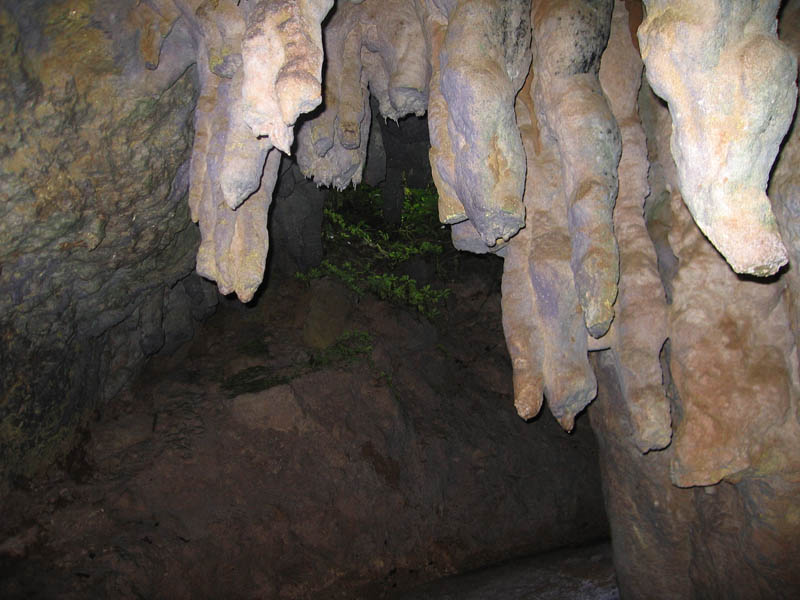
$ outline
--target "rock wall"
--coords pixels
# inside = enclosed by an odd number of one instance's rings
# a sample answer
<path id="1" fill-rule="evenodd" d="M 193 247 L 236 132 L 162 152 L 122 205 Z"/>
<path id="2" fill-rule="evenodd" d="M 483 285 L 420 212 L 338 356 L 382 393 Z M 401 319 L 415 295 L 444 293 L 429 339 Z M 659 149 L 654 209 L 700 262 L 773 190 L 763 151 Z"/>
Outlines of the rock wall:
<path id="1" fill-rule="evenodd" d="M 324 201 L 328 191 L 318 188 L 314 183 L 303 176 L 296 162 L 285 156 L 282 161 L 269 219 L 270 251 L 268 259 L 268 273 L 270 277 L 274 275 L 286 275 L 291 276 L 298 271 L 305 271 L 320 264 L 323 258 L 322 229 Z"/>
<path id="2" fill-rule="evenodd" d="M 115 394 L 147 356 L 192 337 L 193 320 L 207 315 L 216 303 L 216 291 L 192 274 L 198 237 L 188 218 L 186 202 L 192 134 L 192 114 L 198 90 L 198 75 L 186 27 L 176 26 L 161 50 L 161 68 L 147 69 L 138 48 L 139 31 L 134 1 L 104 5 L 78 0 L 57 2 L 5 2 L 0 9 L 0 193 L 0 457 L 0 495 L 10 479 L 28 478 L 71 448 L 75 435 L 101 399 Z"/>
<path id="3" fill-rule="evenodd" d="M 3 488 L 11 477 L 28 477 L 70 448 L 76 431 L 100 402 L 117 392 L 137 371 L 146 355 L 172 350 L 192 336 L 193 320 L 206 316 L 216 303 L 216 291 L 192 273 L 196 257 L 196 273 L 217 282 L 221 293 L 235 292 L 244 302 L 252 298 L 263 277 L 268 246 L 267 215 L 281 157 L 292 145 L 294 120 L 321 102 L 322 47 L 320 25 L 333 0 L 292 0 L 239 3 L 193 0 L 99 3 L 88 0 L 56 0 L 31 3 L 9 2 L 0 9 L 3 48 L 0 93 L 4 118 L 0 136 L 4 203 L 0 211 L 0 330 L 4 342 L 0 348 L 0 430 Z M 200 223 L 200 248 L 196 229 L 187 217 Z"/>

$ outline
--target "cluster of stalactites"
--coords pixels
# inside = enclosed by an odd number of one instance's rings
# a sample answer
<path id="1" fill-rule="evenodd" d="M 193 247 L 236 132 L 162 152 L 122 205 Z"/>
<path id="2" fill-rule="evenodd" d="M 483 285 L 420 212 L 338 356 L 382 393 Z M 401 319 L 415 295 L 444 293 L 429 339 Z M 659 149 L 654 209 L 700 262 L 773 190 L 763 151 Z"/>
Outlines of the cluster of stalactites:
<path id="1" fill-rule="evenodd" d="M 324 110 L 299 126 L 297 158 L 302 172 L 320 185 L 331 185 L 339 189 L 360 183 L 365 162 L 371 122 L 370 93 L 376 97 L 382 116 L 396 120 L 410 113 L 422 115 L 427 109 L 430 72 L 428 44 L 424 29 L 424 6 L 416 0 L 367 0 L 360 2 L 338 1 L 325 29 L 325 57 Z"/>
<path id="2" fill-rule="evenodd" d="M 193 221 L 199 222 L 202 239 L 197 258 L 197 272 L 216 283 L 223 294 L 235 292 L 242 301 L 250 300 L 263 279 L 268 248 L 267 217 L 282 151 L 288 153 L 293 142 L 293 126 L 299 115 L 320 105 L 323 56 L 320 25 L 334 0 L 268 0 L 241 2 L 230 0 L 150 0 L 138 6 L 142 19 L 141 51 L 149 67 L 157 69 L 159 50 L 177 19 L 186 19 L 196 49 L 200 88 L 195 117 L 195 139 L 191 161 L 189 202 Z"/>
<path id="3" fill-rule="evenodd" d="M 504 257 L 503 324 L 514 370 L 515 405 L 525 419 L 537 415 L 546 396 L 552 414 L 569 430 L 577 414 L 595 397 L 597 384 L 587 353 L 607 349 L 615 364 L 636 444 L 642 452 L 667 446 L 671 439 L 670 405 L 662 385 L 661 361 L 666 338 L 690 332 L 666 301 L 673 285 L 664 272 L 669 242 L 654 240 L 644 216 L 660 203 L 648 187 L 648 141 L 636 106 L 645 60 L 652 89 L 668 101 L 673 120 L 672 151 L 677 169 L 674 181 L 659 191 L 659 197 L 681 192 L 695 222 L 737 272 L 771 274 L 787 259 L 765 191 L 770 168 L 791 119 L 796 95 L 796 61 L 774 35 L 778 0 L 755 3 L 646 0 L 647 14 L 637 37 L 624 0 L 338 0 L 324 32 L 325 80 L 321 76 L 323 50 L 319 26 L 333 0 L 266 0 L 259 2 L 156 0 L 142 4 L 142 54 L 153 69 L 158 64 L 158 48 L 177 18 L 188 19 L 195 36 L 201 84 L 191 176 L 190 205 L 202 232 L 197 271 L 247 301 L 261 282 L 267 250 L 267 214 L 281 151 L 289 151 L 297 115 L 325 105 L 298 127 L 297 154 L 302 172 L 320 184 L 341 188 L 360 182 L 369 139 L 371 93 L 386 119 L 428 112 L 431 170 L 440 195 L 440 220 L 451 225 L 455 246 L 475 252 L 495 252 Z M 693 404 L 690 379 L 680 372 L 675 382 L 688 408 Z M 673 344 L 676 368 L 688 352 L 680 339 Z M 686 421 L 676 429 L 679 440 L 689 439 Z M 676 277 L 675 294 L 686 289 Z M 679 473 L 675 481 L 695 481 Z"/>
<path id="4" fill-rule="evenodd" d="M 610 349 L 620 379 L 622 395 L 638 447 L 643 451 L 665 447 L 671 439 L 670 406 L 665 394 L 659 355 L 670 331 L 670 317 L 655 250 L 644 220 L 648 168 L 646 139 L 636 106 L 642 67 L 624 1 L 533 0 L 533 62 L 529 78 L 517 98 L 517 120 L 527 152 L 526 227 L 502 251 L 506 256 L 503 290 L 504 327 L 514 366 L 515 400 L 521 416 L 538 414 L 544 394 L 555 417 L 569 430 L 575 416 L 596 394 L 596 381 L 586 358 L 587 350 Z M 794 112 L 796 63 L 775 35 L 776 1 L 752 6 L 720 1 L 708 12 L 695 1 L 676 5 L 647 1 L 648 15 L 639 32 L 650 82 L 669 102 L 674 121 L 672 147 L 682 192 L 697 224 L 737 271 L 761 275 L 773 273 L 786 259 L 765 191 L 768 173 Z M 678 428 L 681 457 L 697 440 L 689 438 L 685 422 Z M 675 468 L 676 482 L 696 481 L 686 474 Z M 696 401 L 687 386 L 688 406 Z M 713 483 L 712 475 L 696 480 Z"/>
<path id="5" fill-rule="evenodd" d="M 536 0 L 532 1 L 533 59 L 529 77 L 516 99 L 517 120 L 527 157 L 526 226 L 501 252 L 506 260 L 503 282 L 504 328 L 514 367 L 515 402 L 522 417 L 537 415 L 545 396 L 554 415 L 567 430 L 596 392 L 596 380 L 587 359 L 588 350 L 609 350 L 620 381 L 622 401 L 639 449 L 644 452 L 669 445 L 672 433 L 670 407 L 660 361 L 666 338 L 678 336 L 672 345 L 677 398 L 682 398 L 672 479 L 680 485 L 708 484 L 753 465 L 743 454 L 752 445 L 726 425 L 724 415 L 705 408 L 707 394 L 697 392 L 710 378 L 732 398 L 758 393 L 750 382 L 763 378 L 711 378 L 686 342 L 705 329 L 689 317 L 709 311 L 720 315 L 724 292 L 714 306 L 705 306 L 714 293 L 693 280 L 702 300 L 690 311 L 667 306 L 665 287 L 675 273 L 660 273 L 656 249 L 645 221 L 645 208 L 659 205 L 648 189 L 648 144 L 636 106 L 643 68 L 624 1 Z M 777 1 L 752 5 L 719 1 L 707 12 L 697 1 L 675 5 L 652 1 L 639 34 L 653 89 L 668 100 L 673 119 L 672 153 L 677 167 L 675 181 L 662 193 L 681 191 L 697 225 L 736 271 L 759 275 L 772 274 L 785 260 L 785 252 L 765 191 L 769 171 L 792 117 L 796 94 L 796 61 L 775 35 Z M 696 448 L 710 444 L 725 430 L 732 430 L 727 451 L 739 446 L 742 456 L 698 464 Z M 723 279 L 724 263 L 711 268 L 702 243 L 693 240 L 699 270 L 718 273 L 710 288 Z M 790 389 L 790 368 L 778 359 L 774 369 L 780 389 Z M 789 357 L 791 344 L 775 333 L 761 341 Z M 459 231 L 459 243 L 471 249 L 481 245 Z M 780 321 L 781 308 L 772 311 L 752 318 Z M 753 354 L 748 349 L 738 363 L 749 370 Z M 756 288 L 738 289 L 746 305 Z M 748 422 L 739 432 L 767 425 Z M 784 407 L 782 392 L 769 396 Z M 677 278 L 676 290 L 685 290 L 683 279 Z M 735 287 L 735 279 L 725 278 L 727 287 Z M 764 297 L 775 297 L 762 285 Z M 668 250 L 659 258 L 675 258 Z M 749 323 L 741 313 L 736 322 Z M 703 424 L 716 423 L 713 432 Z"/>
<path id="6" fill-rule="evenodd" d="M 342 187 L 359 181 L 365 160 L 370 119 L 368 94 L 377 94 L 382 115 L 394 118 L 428 108 L 431 168 L 440 196 L 440 220 L 452 225 L 453 241 L 460 249 L 501 254 L 506 260 L 503 288 L 504 327 L 514 367 L 515 403 L 524 418 L 537 414 L 546 396 L 551 411 L 567 430 L 596 393 L 596 382 L 586 354 L 589 350 L 611 350 L 640 450 L 666 447 L 671 435 L 669 404 L 662 385 L 660 353 L 669 334 L 667 302 L 654 247 L 644 219 L 648 170 L 646 138 L 636 108 L 643 67 L 625 2 L 577 0 L 415 0 L 384 2 L 367 0 L 357 6 L 341 2 L 326 31 L 328 78 L 325 83 L 325 111 L 301 127 L 299 156 L 304 172 L 321 183 Z M 735 74 L 726 73 L 730 59 L 700 61 L 708 72 L 686 72 L 692 104 L 709 107 L 709 98 L 739 105 L 715 90 L 733 76 L 746 108 L 719 112 L 711 127 L 734 136 L 735 164 L 723 153 L 693 161 L 692 168 L 709 165 L 705 178 L 720 176 L 731 185 L 705 195 L 707 206 L 694 217 L 722 251 L 717 230 L 764 255 L 748 234 L 768 240 L 759 246 L 781 254 L 768 208 L 742 209 L 731 222 L 729 209 L 745 183 L 763 195 L 764 176 L 790 118 L 794 88 L 787 74 L 793 65 L 774 36 L 775 2 L 750 10 L 722 5 L 708 17 L 724 31 L 721 57 L 757 53 L 768 68 L 738 66 Z M 658 51 L 677 41 L 659 39 L 673 31 L 652 25 L 667 19 L 655 1 L 641 30 L 646 60 L 653 62 L 654 89 L 667 97 L 677 76 L 668 72 Z M 734 255 L 725 254 L 735 268 L 756 273 L 769 273 L 782 259 L 767 258 L 744 268 Z M 675 124 L 686 145 L 676 156 L 680 170 L 695 141 Z M 759 97 L 747 77 L 776 89 Z M 672 26 L 689 17 L 671 9 Z M 753 125 L 738 133 L 733 122 L 744 119 Z M 695 115 L 695 129 L 706 126 L 707 115 Z M 715 80 L 703 86 L 693 83 L 705 76 Z M 675 96 L 675 111 L 687 99 Z M 780 101 L 766 104 L 766 94 Z"/>

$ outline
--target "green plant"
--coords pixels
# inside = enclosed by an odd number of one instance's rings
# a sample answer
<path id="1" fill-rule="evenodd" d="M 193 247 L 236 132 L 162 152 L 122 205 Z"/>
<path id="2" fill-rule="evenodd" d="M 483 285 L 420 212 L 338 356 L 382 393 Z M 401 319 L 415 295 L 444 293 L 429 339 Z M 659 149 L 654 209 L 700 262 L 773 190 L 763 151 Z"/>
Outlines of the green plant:
<path id="1" fill-rule="evenodd" d="M 411 307 L 430 319 L 438 317 L 440 304 L 451 292 L 445 287 L 436 288 L 429 284 L 421 285 L 409 275 L 399 275 L 395 272 L 413 258 L 429 262 L 441 279 L 444 272 L 444 257 L 456 254 L 450 243 L 449 229 L 438 223 L 438 197 L 434 187 L 422 189 L 404 187 L 404 202 L 401 223 L 394 227 L 386 225 L 383 220 L 380 191 L 364 184 L 353 189 L 340 192 L 332 191 L 324 209 L 323 234 L 326 256 L 320 266 L 297 276 L 305 281 L 324 276 L 333 276 L 359 294 L 374 293 L 382 299 Z"/>

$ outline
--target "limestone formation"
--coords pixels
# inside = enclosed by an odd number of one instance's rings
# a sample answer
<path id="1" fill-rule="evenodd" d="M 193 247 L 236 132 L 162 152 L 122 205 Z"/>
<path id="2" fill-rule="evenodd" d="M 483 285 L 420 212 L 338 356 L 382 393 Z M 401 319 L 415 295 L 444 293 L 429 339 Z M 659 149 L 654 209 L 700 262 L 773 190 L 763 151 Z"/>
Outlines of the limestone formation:
<path id="1" fill-rule="evenodd" d="M 237 73 L 231 81 L 213 82 L 211 94 L 202 93 L 196 112 L 196 139 L 192 164 L 192 179 L 189 198 L 193 220 L 199 222 L 202 239 L 197 258 L 197 271 L 201 275 L 216 282 L 222 294 L 236 292 L 241 301 L 248 301 L 260 284 L 264 269 L 268 247 L 267 229 L 267 213 L 280 159 L 279 151 L 272 149 L 268 140 L 259 140 L 241 119 L 241 103 L 236 99 L 240 91 L 241 75 Z M 234 208 L 226 200 L 233 199 L 241 200 L 249 196 L 248 202 Z M 250 219 L 256 219 L 259 224 L 249 223 Z M 233 170 L 238 166 L 242 171 Z"/>
<path id="2" fill-rule="evenodd" d="M 370 94 L 377 96 L 382 116 L 395 119 L 410 113 L 421 115 L 426 111 L 429 74 L 426 40 L 415 2 L 405 0 L 367 0 L 360 3 L 338 2 L 334 13 L 326 27 L 325 44 L 326 63 L 323 111 L 301 125 L 298 135 L 298 162 L 304 174 L 313 178 L 320 185 L 332 185 L 339 189 L 361 181 L 367 151 L 371 119 Z"/>
<path id="3" fill-rule="evenodd" d="M 449 2 L 429 1 L 427 23 L 431 44 L 433 70 L 430 87 L 429 116 L 431 139 L 431 165 L 440 196 L 440 212 L 443 222 L 455 223 L 468 218 L 486 245 L 493 246 L 501 239 L 506 241 L 524 225 L 525 215 L 521 200 L 525 181 L 525 157 L 514 115 L 514 98 L 526 78 L 530 61 L 530 1 L 464 0 Z"/>
<path id="4" fill-rule="evenodd" d="M 800 162 L 800 120 L 796 111 L 789 133 L 784 141 L 769 183 L 769 195 L 782 240 L 787 248 L 790 265 L 782 277 L 787 283 L 789 314 L 790 322 L 795 338 L 795 346 L 800 342 L 800 268 L 797 268 L 800 263 L 800 170 L 797 166 Z M 800 29 L 797 25 L 800 21 L 800 2 L 795 0 L 786 3 L 782 12 L 779 30 L 781 41 L 789 46 L 800 57 Z"/>
<path id="5" fill-rule="evenodd" d="M 642 452 L 664 447 L 670 443 L 670 406 L 662 385 L 660 354 L 668 334 L 666 294 L 659 275 L 655 249 L 646 227 L 644 209 L 645 199 L 650 192 L 647 179 L 648 167 L 645 133 L 638 114 L 637 101 L 642 73 L 642 63 L 629 34 L 628 13 L 623 2 L 616 2 L 608 46 L 603 55 L 599 78 L 621 133 L 622 155 L 619 164 L 619 192 L 614 210 L 613 232 L 619 242 L 620 274 L 616 321 L 607 337 L 622 391 L 622 400 L 628 404 L 635 444 Z"/>
<path id="6" fill-rule="evenodd" d="M 589 348 L 586 331 L 598 338 L 607 332 L 614 314 L 612 307 L 617 294 L 618 256 L 612 219 L 617 190 L 617 166 L 620 150 L 619 130 L 598 81 L 599 60 L 609 35 L 611 3 L 590 6 L 575 2 L 533 2 L 532 13 L 534 54 L 530 73 L 517 99 L 517 121 L 527 153 L 527 181 L 525 189 L 526 227 L 512 239 L 505 254 L 507 263 L 504 273 L 504 327 L 515 370 L 515 402 L 522 417 L 529 418 L 538 413 L 544 392 L 551 412 L 565 428 L 571 429 L 576 415 L 596 396 L 596 382 L 586 354 Z"/>
<path id="7" fill-rule="evenodd" d="M 571 248 L 571 266 L 587 329 L 592 336 L 599 337 L 606 333 L 613 319 L 619 272 L 619 259 L 613 221 L 613 209 L 618 187 L 617 167 L 620 157 L 619 131 L 597 77 L 602 54 L 608 39 L 613 1 L 592 2 L 581 0 L 536 0 L 533 5 L 534 72 L 536 76 L 532 93 L 538 118 L 545 134 L 557 141 L 565 190 Z"/>
<path id="8" fill-rule="evenodd" d="M 781 280 L 768 284 L 752 279 L 738 277 L 722 260 L 692 220 L 679 193 L 677 166 L 670 161 L 666 141 L 671 125 L 668 113 L 652 98 L 646 99 L 645 111 L 655 113 L 649 134 L 653 139 L 651 159 L 662 163 L 669 192 L 664 196 L 673 218 L 668 243 L 679 261 L 670 284 L 673 290 L 669 315 L 670 359 L 669 368 L 680 403 L 675 415 L 671 473 L 674 484 L 683 486 L 715 484 L 721 480 L 737 481 L 746 475 L 771 476 L 776 471 L 800 469 L 800 465 L 789 440 L 800 433 L 796 419 L 791 418 L 798 395 L 797 371 L 794 365 L 795 343 L 788 324 L 786 283 Z"/>
<path id="9" fill-rule="evenodd" d="M 587 336 L 570 267 L 570 247 L 566 211 L 552 211 L 552 206 L 564 206 L 565 189 L 561 179 L 561 167 L 555 142 L 541 135 L 533 104 L 534 75 L 525 82 L 517 103 L 517 118 L 527 154 L 528 174 L 525 196 L 527 226 L 512 239 L 506 252 L 503 280 L 503 313 L 504 329 L 514 369 L 515 403 L 521 416 L 531 419 L 540 409 L 543 392 L 547 397 L 550 410 L 565 429 L 572 430 L 575 416 L 595 397 L 596 385 L 594 374 L 588 362 Z"/>
<path id="10" fill-rule="evenodd" d="M 796 85 L 797 59 L 776 37 L 776 15 L 780 2 L 775 0 L 757 2 L 684 0 L 680 2 L 645 0 L 647 17 L 639 30 L 639 39 L 649 81 L 654 91 L 668 102 L 673 121 L 671 148 L 678 170 L 680 189 L 695 221 L 736 272 L 763 276 L 775 273 L 788 259 L 765 191 L 770 170 L 793 114 L 797 91 Z"/>
<path id="11" fill-rule="evenodd" d="M 69 452 L 89 418 L 137 372 L 148 355 L 169 350 L 193 334 L 195 320 L 212 312 L 218 298 L 192 273 L 198 238 L 187 211 L 188 165 L 192 140 L 191 120 L 199 81 L 187 23 L 174 21 L 174 11 L 160 14 L 137 2 L 91 3 L 78 0 L 32 3 L 11 0 L 0 5 L 0 497 L 11 481 L 26 481 Z M 149 28 L 142 25 L 142 11 L 149 13 Z"/>
<path id="12" fill-rule="evenodd" d="M 280 160 L 279 150 L 289 153 L 293 139 L 293 125 L 299 114 L 314 109 L 321 101 L 322 46 L 320 24 L 332 5 L 332 0 L 263 0 L 256 3 L 234 4 L 230 2 L 177 3 L 194 27 L 202 94 L 195 115 L 196 138 L 192 160 L 190 199 L 193 220 L 199 221 L 202 238 L 197 260 L 198 273 L 216 282 L 223 294 L 235 292 L 242 301 L 249 301 L 262 281 L 268 248 L 267 216 Z"/>
<path id="13" fill-rule="evenodd" d="M 670 484 L 670 463 L 673 447 L 643 455 L 633 442 L 634 432 L 613 365 L 606 362 L 601 353 L 596 362 L 599 389 L 598 398 L 588 410 L 601 451 L 600 461 L 607 507 L 611 524 L 615 568 L 621 592 L 627 597 L 666 600 L 677 598 L 794 598 L 800 590 L 800 580 L 794 558 L 800 554 L 800 535 L 796 519 L 799 489 L 795 478 L 782 476 L 747 477 L 738 482 L 723 482 L 713 486 L 683 489 Z"/>
<path id="14" fill-rule="evenodd" d="M 621 590 L 632 597 L 665 598 L 684 597 L 794 597 L 800 589 L 794 558 L 800 553 L 797 515 L 800 510 L 797 480 L 800 473 L 797 350 L 790 317 L 795 287 L 789 272 L 767 281 L 735 275 L 692 219 L 679 189 L 679 168 L 672 160 L 667 140 L 673 127 L 668 111 L 645 86 L 638 100 L 648 139 L 651 232 L 658 240 L 666 227 L 670 234 L 659 242 L 662 258 L 674 254 L 676 261 L 659 260 L 659 272 L 669 294 L 667 342 L 661 353 L 664 385 L 672 408 L 673 438 L 668 448 L 642 455 L 637 409 L 624 389 L 624 377 L 612 352 L 601 352 L 594 362 L 598 372 L 599 398 L 588 411 L 600 443 L 605 495 L 611 521 L 615 560 Z M 786 142 L 771 188 L 775 213 L 789 232 L 796 191 L 788 166 L 795 133 Z M 618 230 L 623 265 L 619 305 L 624 297 L 626 240 Z M 622 309 L 612 330 L 622 323 L 625 313 Z M 653 573 L 660 573 L 658 588 L 653 587 Z M 784 19 L 797 5 L 789 3 Z"/>

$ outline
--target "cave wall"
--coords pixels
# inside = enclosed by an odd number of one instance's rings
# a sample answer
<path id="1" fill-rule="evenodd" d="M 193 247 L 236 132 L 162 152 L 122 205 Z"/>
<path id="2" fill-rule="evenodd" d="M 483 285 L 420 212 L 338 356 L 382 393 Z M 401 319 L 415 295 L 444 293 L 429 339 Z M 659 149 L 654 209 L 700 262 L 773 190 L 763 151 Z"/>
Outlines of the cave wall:
<path id="1" fill-rule="evenodd" d="M 206 316 L 216 303 L 216 290 L 191 272 L 199 236 L 187 217 L 188 163 L 193 141 L 192 117 L 199 85 L 187 31 L 179 26 L 162 49 L 160 70 L 146 69 L 137 50 L 139 33 L 134 2 L 119 2 L 109 6 L 80 1 L 63 2 L 6 2 L 0 9 L 0 114 L 0 303 L 0 488 L 13 478 L 27 478 L 69 450 L 77 433 L 101 398 L 111 397 L 137 371 L 145 356 L 169 349 L 191 337 L 195 320 Z"/>
<path id="2" fill-rule="evenodd" d="M 2 490 L 11 480 L 30 477 L 67 452 L 94 409 L 116 393 L 139 370 L 146 356 L 171 351 L 192 336 L 195 321 L 212 313 L 218 297 L 210 278 L 224 294 L 235 291 L 243 301 L 251 298 L 263 278 L 268 244 L 266 221 L 281 155 L 273 146 L 288 151 L 293 139 L 292 125 L 300 112 L 311 110 L 319 103 L 322 60 L 320 22 L 333 2 L 309 0 L 246 3 L 160 0 L 108 4 L 84 0 L 39 1 L 33 3 L 9 2 L 0 9 L 3 48 L 0 96 L 4 113 L 0 154 L 4 201 L 0 210 L 0 330 L 4 339 L 0 351 L 0 455 Z M 251 194 L 253 198 L 241 210 L 233 211 Z"/>

